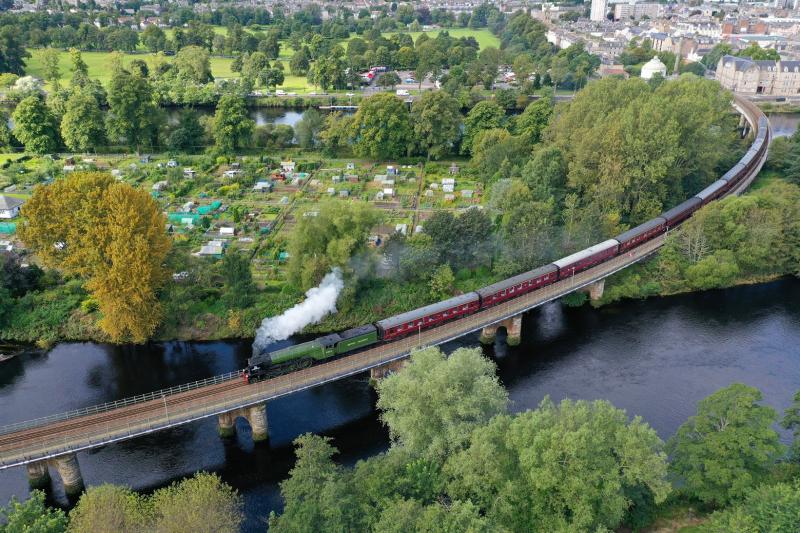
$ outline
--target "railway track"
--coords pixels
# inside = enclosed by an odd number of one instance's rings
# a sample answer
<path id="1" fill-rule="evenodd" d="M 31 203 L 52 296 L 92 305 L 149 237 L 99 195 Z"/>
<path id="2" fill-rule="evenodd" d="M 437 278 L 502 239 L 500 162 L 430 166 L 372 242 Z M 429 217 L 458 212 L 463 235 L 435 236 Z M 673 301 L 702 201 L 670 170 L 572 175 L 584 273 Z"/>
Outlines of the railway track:
<path id="1" fill-rule="evenodd" d="M 623 255 L 619 255 L 590 269 L 525 295 L 466 317 L 397 341 L 377 346 L 358 353 L 250 385 L 235 377 L 220 376 L 221 381 L 178 392 L 165 392 L 163 396 L 153 396 L 116 408 L 103 406 L 103 410 L 91 414 L 71 413 L 53 421 L 34 421 L 24 429 L 5 428 L 10 432 L 0 434 L 0 469 L 28 463 L 142 435 L 242 407 L 266 401 L 358 373 L 404 357 L 414 348 L 440 344 L 558 298 L 608 276 L 654 253 L 664 241 L 663 234 Z M 756 128 L 761 112 L 750 102 L 737 99 L 736 104 L 748 118 L 752 128 Z M 761 164 L 754 166 L 729 194 L 739 193 L 755 178 L 766 155 L 765 146 L 759 154 Z"/>

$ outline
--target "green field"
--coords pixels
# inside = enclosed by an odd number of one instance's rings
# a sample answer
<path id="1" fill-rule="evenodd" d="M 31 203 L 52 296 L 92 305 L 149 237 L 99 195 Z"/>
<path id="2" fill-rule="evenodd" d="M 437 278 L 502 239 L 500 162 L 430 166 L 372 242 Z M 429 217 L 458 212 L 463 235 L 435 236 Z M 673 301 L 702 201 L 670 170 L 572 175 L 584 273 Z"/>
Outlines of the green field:
<path id="1" fill-rule="evenodd" d="M 105 85 L 109 83 L 111 75 L 111 52 L 83 52 L 82 57 L 88 66 L 90 77 L 98 80 Z M 305 77 L 292 76 L 289 72 L 289 61 L 294 51 L 286 42 L 281 42 L 280 60 L 285 64 L 285 82 L 280 88 L 288 92 L 307 93 L 313 90 Z M 459 29 L 446 30 L 454 37 L 474 36 L 482 48 L 490 46 L 499 46 L 499 39 L 487 29 Z M 212 75 L 216 78 L 235 78 L 239 75 L 231 70 L 232 58 L 212 57 L 211 62 Z M 27 59 L 26 73 L 43 79 L 43 68 L 40 49 L 31 49 L 31 57 Z M 68 80 L 71 76 L 71 63 L 69 53 L 65 51 L 60 55 L 60 62 L 62 81 Z M 142 59 L 149 63 L 153 60 L 154 54 L 150 53 L 139 53 L 135 54 L 123 54 L 123 64 L 127 65 L 134 59 Z M 226 28 L 219 26 L 214 26 L 215 33 L 226 34 Z M 422 32 L 408 32 L 415 41 Z M 432 38 L 439 34 L 439 30 L 427 32 Z M 385 35 L 390 35 L 397 32 L 390 32 Z M 346 41 L 341 43 L 346 46 Z"/>

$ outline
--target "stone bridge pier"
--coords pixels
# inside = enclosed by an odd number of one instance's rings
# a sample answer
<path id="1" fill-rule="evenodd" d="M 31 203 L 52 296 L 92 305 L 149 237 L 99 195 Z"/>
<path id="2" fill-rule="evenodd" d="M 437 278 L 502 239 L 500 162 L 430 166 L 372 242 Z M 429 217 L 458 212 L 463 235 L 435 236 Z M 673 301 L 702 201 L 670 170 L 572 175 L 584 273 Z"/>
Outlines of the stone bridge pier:
<path id="1" fill-rule="evenodd" d="M 370 381 L 374 382 L 402 369 L 408 362 L 408 357 L 389 362 L 384 364 L 370 369 Z"/>
<path id="2" fill-rule="evenodd" d="M 48 460 L 44 460 L 28 463 L 26 466 L 26 470 L 30 488 L 45 490 L 50 486 L 51 480 L 49 469 L 50 465 L 54 467 L 58 473 L 64 486 L 65 493 L 69 496 L 75 496 L 81 493 L 84 488 L 84 484 L 76 454 L 72 453 Z"/>
<path id="3" fill-rule="evenodd" d="M 589 300 L 594 301 L 599 300 L 604 295 L 604 291 L 605 277 L 584 287 L 581 290 L 589 295 Z"/>
<path id="4" fill-rule="evenodd" d="M 237 418 L 242 417 L 249 423 L 252 431 L 252 438 L 254 442 L 260 442 L 268 440 L 269 436 L 268 431 L 268 424 L 266 408 L 266 404 L 262 403 L 229 411 L 218 415 L 218 428 L 220 436 L 227 438 L 235 436 L 236 430 L 235 422 Z"/>
<path id="5" fill-rule="evenodd" d="M 497 323 L 484 327 L 480 336 L 480 342 L 483 344 L 492 344 L 495 340 L 498 328 L 505 328 L 507 335 L 506 343 L 510 346 L 516 346 L 520 344 L 521 340 L 521 336 L 522 320 L 523 314 L 519 314 Z"/>

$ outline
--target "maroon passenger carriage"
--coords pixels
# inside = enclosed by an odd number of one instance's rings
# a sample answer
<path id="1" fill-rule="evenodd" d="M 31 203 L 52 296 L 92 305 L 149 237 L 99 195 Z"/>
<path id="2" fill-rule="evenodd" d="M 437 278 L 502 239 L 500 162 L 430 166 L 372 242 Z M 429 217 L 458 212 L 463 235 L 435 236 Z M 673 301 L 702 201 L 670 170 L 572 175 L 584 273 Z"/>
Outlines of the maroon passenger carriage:
<path id="1" fill-rule="evenodd" d="M 378 329 L 380 339 L 389 340 L 402 337 L 432 327 L 439 325 L 445 322 L 471 314 L 480 309 L 480 299 L 477 293 L 472 292 L 404 313 L 376 322 L 375 325 Z"/>

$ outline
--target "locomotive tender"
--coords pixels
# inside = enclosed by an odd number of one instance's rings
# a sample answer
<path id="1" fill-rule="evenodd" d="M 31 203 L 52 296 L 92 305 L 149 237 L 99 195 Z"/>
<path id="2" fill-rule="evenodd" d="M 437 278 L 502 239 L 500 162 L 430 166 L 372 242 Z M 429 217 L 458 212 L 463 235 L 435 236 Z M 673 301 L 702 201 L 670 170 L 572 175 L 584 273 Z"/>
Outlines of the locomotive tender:
<path id="1" fill-rule="evenodd" d="M 369 324 L 278 350 L 257 354 L 249 359 L 242 376 L 248 383 L 281 374 L 375 344 L 395 340 L 499 304 L 576 274 L 629 251 L 674 228 L 693 215 L 698 209 L 734 189 L 751 170 L 768 147 L 769 127 L 766 117 L 761 116 L 758 123 L 758 133 L 753 144 L 740 161 L 719 179 L 691 198 L 655 218 L 605 241 L 538 268 L 477 290 Z"/>

